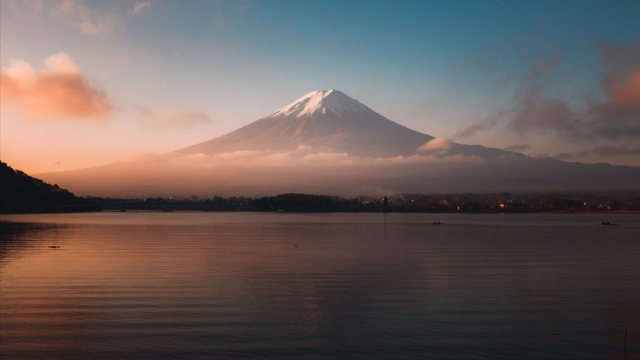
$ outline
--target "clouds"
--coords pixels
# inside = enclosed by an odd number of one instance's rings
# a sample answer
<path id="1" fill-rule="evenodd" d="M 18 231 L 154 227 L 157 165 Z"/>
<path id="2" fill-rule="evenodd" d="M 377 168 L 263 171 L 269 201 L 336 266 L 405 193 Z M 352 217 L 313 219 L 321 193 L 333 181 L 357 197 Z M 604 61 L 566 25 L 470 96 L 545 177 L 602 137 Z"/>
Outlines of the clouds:
<path id="1" fill-rule="evenodd" d="M 584 74 L 580 79 L 570 75 L 583 73 L 582 65 L 567 63 L 563 54 L 558 50 L 541 57 L 522 72 L 509 74 L 510 79 L 520 79 L 512 83 L 514 91 L 510 102 L 492 116 L 462 128 L 455 134 L 456 138 L 474 137 L 483 132 L 492 130 L 502 138 L 518 135 L 521 141 L 526 140 L 533 148 L 526 144 L 510 146 L 505 149 L 519 152 L 535 148 L 542 144 L 547 147 L 543 152 L 550 151 L 549 146 L 559 153 L 552 157 L 559 159 L 579 159 L 583 161 L 601 161 L 608 156 L 613 163 L 622 161 L 623 156 L 638 156 L 630 150 L 620 149 L 620 145 L 628 145 L 640 137 L 640 38 L 634 42 L 623 44 L 601 43 L 593 47 L 601 58 L 593 64 L 591 86 L 586 86 Z M 593 146 L 597 143 L 601 147 L 577 151 L 588 142 Z M 516 62 L 521 64 L 531 58 L 523 55 Z M 550 139 L 562 140 L 553 144 L 548 143 Z M 582 88 L 575 87 L 575 81 L 582 83 Z"/>
<path id="2" fill-rule="evenodd" d="M 637 188 L 638 168 L 580 164 L 510 156 L 494 158 L 461 155 L 439 154 L 369 158 L 344 153 L 310 152 L 307 146 L 297 150 L 287 152 L 265 151 L 238 151 L 212 154 L 198 153 L 192 154 L 170 153 L 159 155 L 140 153 L 130 153 L 118 163 L 75 171 L 38 174 L 45 181 L 62 184 L 78 193 L 114 196 L 113 190 L 126 194 L 178 192 L 231 194 L 249 196 L 295 192 L 356 195 L 375 193 L 378 188 L 392 188 L 400 192 L 455 192 L 568 191 L 600 189 L 604 191 L 613 189 L 618 191 Z"/>
<path id="3" fill-rule="evenodd" d="M 200 123 L 207 123 L 211 122 L 209 115 L 200 107 L 189 108 L 184 110 L 176 110 L 169 106 L 164 106 L 157 110 L 153 111 L 147 110 L 143 111 L 143 118 L 140 123 L 142 127 L 155 128 L 174 126 L 187 126 Z"/>
<path id="4" fill-rule="evenodd" d="M 120 17 L 95 11 L 87 7 L 72 0 L 64 0 L 59 6 L 59 11 L 72 17 L 75 24 L 84 34 L 92 36 L 102 36 L 111 34 L 114 30 L 123 28 L 123 19 Z"/>
<path id="5" fill-rule="evenodd" d="M 456 137 L 461 137 L 463 138 L 472 136 L 479 132 L 488 130 L 492 128 L 496 125 L 496 121 L 494 120 L 475 124 L 468 127 L 459 131 L 456 135 Z"/>
<path id="6" fill-rule="evenodd" d="M 432 165 L 447 166 L 463 164 L 472 164 L 476 165 L 484 163 L 488 160 L 474 156 L 455 155 L 443 156 L 438 153 L 423 155 L 384 157 L 372 158 L 368 157 L 352 156 L 346 153 L 313 151 L 311 147 L 302 145 L 293 151 L 286 152 L 268 151 L 239 151 L 210 154 L 199 153 L 184 155 L 175 153 L 162 155 L 155 155 L 144 153 L 133 153 L 126 156 L 127 161 L 151 160 L 165 163 L 180 167 L 207 169 L 237 167 L 268 170 L 279 169 L 299 169 L 304 168 L 310 171 L 326 171 L 327 168 L 340 169 L 339 174 L 351 173 L 356 174 L 360 171 L 370 171 L 374 173 L 384 168 L 404 169 L 404 173 L 398 175 L 405 175 L 426 170 L 421 165 Z"/>
<path id="7" fill-rule="evenodd" d="M 612 157 L 633 156 L 640 155 L 640 148 L 629 148 L 623 145 L 621 146 L 600 146 L 585 150 L 572 153 L 560 153 L 552 156 L 555 158 L 560 160 L 571 159 L 581 159 L 587 157 L 593 156 L 604 157 Z"/>
<path id="8" fill-rule="evenodd" d="M 133 12 L 134 14 L 138 14 L 142 13 L 143 10 L 152 6 L 152 3 L 150 2 L 142 2 L 144 3 L 140 3 L 135 6 Z"/>
<path id="9" fill-rule="evenodd" d="M 427 153 L 436 152 L 447 151 L 451 149 L 453 145 L 453 141 L 446 137 L 447 136 L 443 136 L 434 139 L 426 143 L 418 148 L 418 151 Z"/>
<path id="10" fill-rule="evenodd" d="M 612 139 L 627 137 L 640 137 L 640 40 L 632 44 L 618 46 L 610 44 L 601 44 L 601 50 L 603 54 L 603 63 L 609 67 L 609 71 L 601 82 L 606 97 L 605 101 L 590 103 L 590 109 L 592 114 L 595 132 L 604 137 Z"/>
<path id="11" fill-rule="evenodd" d="M 507 125 L 508 129 L 519 133 L 523 133 L 531 130 L 546 131 L 554 131 L 566 134 L 576 135 L 579 131 L 576 125 L 576 119 L 565 101 L 558 99 L 546 98 L 541 95 L 542 90 L 542 86 L 536 86 L 526 92 L 524 96 L 520 99 L 519 108 L 512 121 Z"/>
<path id="12" fill-rule="evenodd" d="M 87 1 L 79 0 L 45 1 L 38 0 L 30 1 L 16 1 L 10 0 L 8 3 L 12 10 L 40 16 L 51 16 L 63 21 L 66 26 L 71 25 L 77 29 L 83 34 L 90 37 L 101 38 L 107 38 L 113 35 L 120 35 L 127 31 L 127 23 L 133 16 L 141 14 L 147 9 L 153 6 L 152 2 L 148 1 L 139 3 L 132 7 L 130 5 L 122 6 L 115 2 L 103 2 L 108 6 L 90 6 Z"/>
<path id="13" fill-rule="evenodd" d="M 61 52 L 46 59 L 44 68 L 37 70 L 27 63 L 20 60 L 12 62 L 10 68 L 2 68 L 0 75 L 0 97 L 3 107 L 7 106 L 19 110 L 27 119 L 38 120 L 60 119 L 91 120 L 106 120 L 111 116 L 112 107 L 105 93 L 93 86 L 72 59 L 66 54 Z"/>
<path id="14" fill-rule="evenodd" d="M 588 98 L 584 96 L 577 98 L 583 106 L 571 108 L 567 100 L 555 97 L 547 97 L 543 95 L 546 85 L 544 78 L 559 65 L 562 57 L 557 55 L 542 59 L 526 74 L 522 76 L 519 94 L 516 98 L 515 114 L 507 125 L 508 129 L 521 134 L 531 131 L 546 132 L 553 132 L 578 138 L 596 138 L 615 139 L 640 137 L 640 42 L 624 45 L 603 44 L 599 47 L 602 54 L 602 63 L 607 70 L 600 83 L 602 96 L 592 95 Z"/>
<path id="15" fill-rule="evenodd" d="M 568 153 L 560 153 L 553 156 L 553 158 L 560 160 L 564 160 L 569 159 L 573 157 L 573 155 Z M 544 155 L 543 156 L 544 158 Z"/>
<path id="16" fill-rule="evenodd" d="M 609 104 L 618 108 L 623 111 L 629 108 L 640 104 L 640 64 L 634 69 L 630 70 L 628 74 L 620 76 L 615 71 L 606 79 L 606 89 L 609 96 Z"/>
<path id="17" fill-rule="evenodd" d="M 505 150 L 510 151 L 522 151 L 527 150 L 531 148 L 532 147 L 527 144 L 515 144 L 505 148 Z"/>
<path id="18" fill-rule="evenodd" d="M 640 105 L 640 40 L 635 43 L 627 45 L 617 46 L 610 44 L 602 44 L 601 49 L 603 56 L 603 61 L 608 64 L 612 65 L 612 69 L 603 80 L 603 84 L 608 95 L 610 104 L 624 109 L 635 106 Z"/>
<path id="19" fill-rule="evenodd" d="M 549 55 L 541 57 L 533 66 L 530 71 L 526 73 L 521 76 L 521 83 L 527 83 L 540 80 L 547 75 L 552 71 L 557 68 L 563 59 L 562 54 L 556 50 L 555 52 Z"/>
<path id="20" fill-rule="evenodd" d="M 121 156 L 115 167 L 132 166 L 122 178 L 136 177 L 131 171 L 141 175 L 155 177 L 150 174 L 157 170 L 163 173 L 156 176 L 172 178 L 169 183 L 184 184 L 187 176 L 192 181 L 203 182 L 209 185 L 227 178 L 230 186 L 262 186 L 268 183 L 277 184 L 295 184 L 299 186 L 305 186 L 311 183 L 326 185 L 322 179 L 331 179 L 348 182 L 358 179 L 357 183 L 364 179 L 395 178 L 408 176 L 423 180 L 425 176 L 438 177 L 446 173 L 457 169 L 461 171 L 491 163 L 498 164 L 501 160 L 489 160 L 473 156 L 456 155 L 444 156 L 437 154 L 372 158 L 368 157 L 352 156 L 346 153 L 313 151 L 310 146 L 302 146 L 293 151 L 279 152 L 270 150 L 262 151 L 239 151 L 210 154 L 199 153 L 191 154 L 170 153 L 164 154 L 153 154 L 145 152 L 134 152 Z M 140 171 L 140 166 L 151 172 Z M 100 186 L 94 182 L 92 186 Z"/>
<path id="21" fill-rule="evenodd" d="M 601 147 L 596 147 L 591 150 L 592 154 L 603 156 L 621 156 L 636 155 L 640 155 L 640 148 L 630 149 L 625 146 L 603 146 Z"/>

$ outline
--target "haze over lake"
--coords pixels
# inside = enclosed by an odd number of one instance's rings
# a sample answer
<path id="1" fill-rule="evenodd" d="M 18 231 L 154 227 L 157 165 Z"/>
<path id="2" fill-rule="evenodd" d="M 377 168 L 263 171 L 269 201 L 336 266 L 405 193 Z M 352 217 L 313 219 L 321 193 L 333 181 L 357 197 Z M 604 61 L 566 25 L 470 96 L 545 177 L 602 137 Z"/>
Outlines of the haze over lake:
<path id="1" fill-rule="evenodd" d="M 391 214 L 334 214 L 105 212 L 88 214 L 2 215 L 2 239 L 0 257 L 0 348 L 4 359 L 40 358 L 45 359 L 129 358 L 152 359 L 259 358 L 306 358 L 499 359 L 622 359 L 625 328 L 629 328 L 627 350 L 629 358 L 640 356 L 640 261 L 640 220 L 637 215 L 606 215 L 620 227 L 601 227 L 601 215 L 540 214 L 536 215 Z"/>

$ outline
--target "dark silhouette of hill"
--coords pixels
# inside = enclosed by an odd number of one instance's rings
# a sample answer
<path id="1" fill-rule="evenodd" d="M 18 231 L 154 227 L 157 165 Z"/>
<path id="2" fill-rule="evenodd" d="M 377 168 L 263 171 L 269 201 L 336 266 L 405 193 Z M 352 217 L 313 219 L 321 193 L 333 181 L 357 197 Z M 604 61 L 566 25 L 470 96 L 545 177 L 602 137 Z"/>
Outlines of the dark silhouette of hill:
<path id="1" fill-rule="evenodd" d="M 67 190 L 61 188 L 57 185 L 51 185 L 39 179 L 30 176 L 19 170 L 15 170 L 3 162 L 0 162 L 0 213 L 4 214 L 13 213 L 36 213 L 69 212 L 100 211 L 98 207 L 89 200 L 76 196 Z"/>

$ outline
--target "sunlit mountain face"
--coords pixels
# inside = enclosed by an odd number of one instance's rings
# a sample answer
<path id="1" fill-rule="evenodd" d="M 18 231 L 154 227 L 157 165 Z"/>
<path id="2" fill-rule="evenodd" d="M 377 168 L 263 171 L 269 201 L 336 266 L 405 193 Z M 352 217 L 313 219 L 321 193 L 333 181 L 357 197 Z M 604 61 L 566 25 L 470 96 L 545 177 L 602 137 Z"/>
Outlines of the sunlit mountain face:
<path id="1" fill-rule="evenodd" d="M 350 156 L 367 157 L 380 157 L 409 156 L 446 149 L 449 154 L 460 154 L 490 157 L 515 154 L 501 150 L 455 144 L 444 138 L 425 147 L 434 137 L 410 129 L 394 122 L 377 113 L 365 105 L 337 90 L 332 89 L 311 92 L 274 113 L 226 135 L 177 151 L 181 154 L 194 154 L 198 153 L 211 154 L 239 151 L 270 151 L 287 152 L 304 149 L 318 153 L 345 153 Z"/>
<path id="2" fill-rule="evenodd" d="M 320 193 L 347 196 L 362 194 L 379 195 L 394 192 L 504 192 L 637 190 L 637 180 L 640 176 L 640 168 L 599 164 L 568 163 L 549 158 L 531 158 L 519 153 L 475 145 L 458 144 L 445 137 L 435 137 L 415 131 L 391 121 L 344 93 L 331 89 L 311 92 L 274 113 L 221 137 L 162 155 L 147 154 L 104 166 L 72 171 L 38 174 L 45 181 L 56 183 L 82 195 L 117 196 L 152 196 L 178 194 L 258 196 L 288 192 Z"/>

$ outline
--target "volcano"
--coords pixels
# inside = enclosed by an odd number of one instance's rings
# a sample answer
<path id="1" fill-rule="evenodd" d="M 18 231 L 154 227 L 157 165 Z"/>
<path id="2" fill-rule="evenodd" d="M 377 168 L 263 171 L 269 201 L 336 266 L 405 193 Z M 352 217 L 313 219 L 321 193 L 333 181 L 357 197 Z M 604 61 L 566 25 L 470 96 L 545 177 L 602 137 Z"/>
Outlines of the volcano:
<path id="1" fill-rule="evenodd" d="M 193 154 L 198 153 L 211 154 L 238 151 L 268 151 L 287 152 L 296 150 L 301 146 L 308 146 L 319 152 L 345 153 L 352 156 L 367 157 L 380 157 L 411 156 L 420 153 L 419 148 L 435 138 L 413 130 L 394 122 L 375 112 L 365 105 L 337 90 L 332 89 L 311 92 L 270 115 L 223 136 L 177 151 L 180 154 Z M 449 143 L 444 146 L 450 146 L 447 153 L 491 157 L 509 154 L 518 156 L 519 154 L 496 149 Z"/>
<path id="2" fill-rule="evenodd" d="M 445 137 L 436 138 L 413 130 L 389 120 L 358 101 L 339 91 L 331 89 L 311 92 L 292 103 L 269 115 L 223 136 L 169 153 L 79 170 L 38 174 L 45 181 L 58 184 L 80 195 L 119 196 L 157 196 L 161 194 L 202 194 L 260 196 L 289 192 L 314 193 L 348 196 L 397 192 L 535 192 L 544 191 L 637 191 L 640 167 L 616 166 L 601 164 L 570 163 L 550 158 L 532 158 L 519 153 L 475 145 L 458 144 Z"/>

